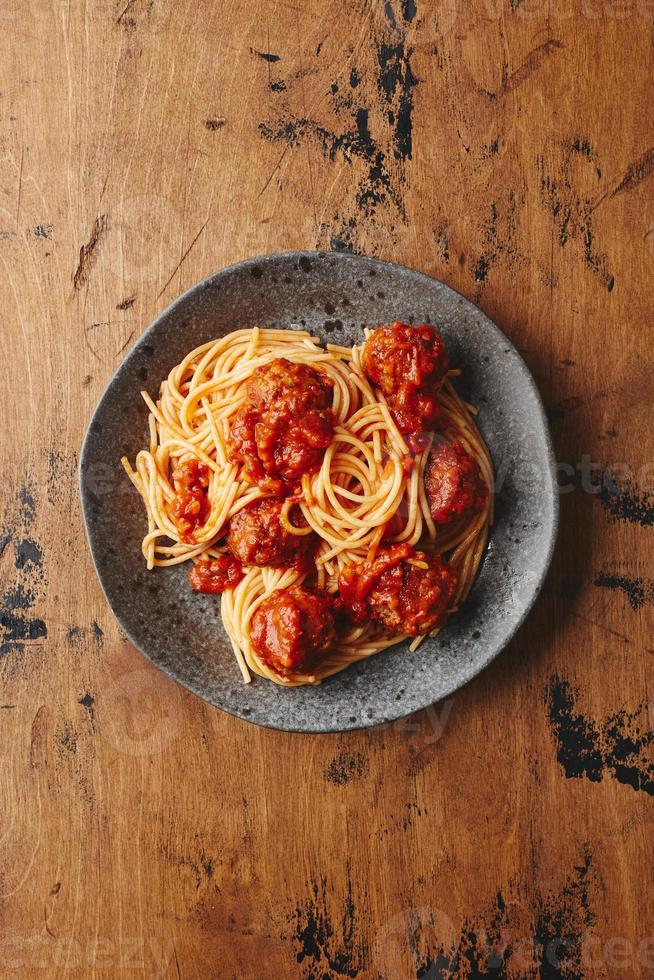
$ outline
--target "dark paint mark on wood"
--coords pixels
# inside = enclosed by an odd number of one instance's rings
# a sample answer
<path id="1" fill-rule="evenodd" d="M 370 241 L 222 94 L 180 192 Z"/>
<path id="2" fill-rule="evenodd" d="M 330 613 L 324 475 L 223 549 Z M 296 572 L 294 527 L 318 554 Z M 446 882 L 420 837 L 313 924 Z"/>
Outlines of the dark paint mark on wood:
<path id="1" fill-rule="evenodd" d="M 196 890 L 200 890 L 202 886 L 210 882 L 214 875 L 214 858 L 208 856 L 203 847 L 199 844 L 193 855 L 175 853 L 167 844 L 161 848 L 165 857 L 179 869 L 188 869 L 193 876 Z M 217 892 L 221 891 L 218 884 L 213 882 L 211 888 Z"/>
<path id="2" fill-rule="evenodd" d="M 34 603 L 35 599 L 33 591 L 29 589 L 26 590 L 23 584 L 19 584 L 3 593 L 2 608 L 6 610 L 26 609 L 31 608 Z"/>
<path id="3" fill-rule="evenodd" d="M 394 44 L 387 44 L 383 40 L 378 44 L 377 55 L 380 70 L 378 83 L 381 96 L 387 105 L 387 118 L 393 129 L 393 146 L 396 159 L 403 161 L 412 157 L 413 110 L 414 106 L 413 89 L 420 83 L 412 71 L 411 63 L 412 49 L 406 49 L 404 40 Z"/>
<path id="4" fill-rule="evenodd" d="M 583 261 L 609 291 L 613 289 L 615 280 L 608 267 L 608 257 L 598 250 L 595 242 L 593 220 L 594 205 L 589 195 L 578 191 L 573 180 L 571 166 L 571 152 L 568 145 L 556 178 L 546 172 L 544 156 L 538 157 L 537 162 L 540 174 L 540 186 L 542 199 L 553 220 L 558 236 L 559 247 L 563 248 L 570 242 L 575 241 L 580 245 Z"/>
<path id="5" fill-rule="evenodd" d="M 89 627 L 78 625 L 73 625 L 68 628 L 66 632 L 66 641 L 72 648 L 82 650 L 88 650 L 92 645 L 101 650 L 105 634 L 94 619 Z"/>
<path id="6" fill-rule="evenodd" d="M 355 216 L 351 216 L 348 218 L 342 217 L 337 211 L 329 223 L 321 225 L 321 234 L 329 234 L 330 249 L 334 251 L 343 251 L 352 253 L 356 252 L 355 239 L 357 228 L 357 220 Z"/>
<path id="7" fill-rule="evenodd" d="M 339 786 L 345 785 L 353 779 L 360 778 L 367 774 L 367 761 L 363 753 L 349 753 L 342 751 L 336 756 L 324 770 L 323 775 L 325 780 Z"/>
<path id="8" fill-rule="evenodd" d="M 447 224 L 435 229 L 436 248 L 439 258 L 446 263 L 449 263 L 450 253 L 450 233 Z"/>
<path id="9" fill-rule="evenodd" d="M 46 239 L 50 239 L 53 229 L 53 224 L 44 225 L 39 223 L 34 230 L 34 237 L 40 237 Z"/>
<path id="10" fill-rule="evenodd" d="M 79 736 L 77 732 L 70 721 L 65 721 L 62 727 L 55 732 L 55 745 L 58 751 L 62 754 L 68 754 L 75 755 L 77 751 L 78 740 Z"/>
<path id="11" fill-rule="evenodd" d="M 287 87 L 286 83 L 282 80 L 278 80 L 271 83 L 270 86 L 271 91 L 276 92 L 281 92 L 286 91 Z"/>
<path id="12" fill-rule="evenodd" d="M 499 152 L 500 137 L 498 136 L 483 147 L 482 155 L 482 159 L 488 159 L 492 157 L 497 156 Z"/>
<path id="13" fill-rule="evenodd" d="M 36 501 L 30 490 L 26 487 L 21 487 L 18 497 L 20 506 L 19 514 L 20 518 L 28 527 L 34 519 L 36 511 Z"/>
<path id="14" fill-rule="evenodd" d="M 272 64 L 280 61 L 280 56 L 269 52 L 262 52 L 255 49 L 251 47 L 250 49 L 251 53 L 265 61 Z"/>
<path id="15" fill-rule="evenodd" d="M 597 161 L 597 154 L 588 137 L 575 137 L 569 144 L 571 151 L 576 154 L 584 156 L 595 165 L 595 171 L 598 179 L 602 178 L 602 172 Z"/>
<path id="16" fill-rule="evenodd" d="M 341 156 L 349 166 L 361 162 L 365 168 L 355 184 L 355 206 L 364 218 L 374 218 L 383 207 L 391 203 L 405 221 L 407 219 L 401 190 L 405 181 L 404 164 L 412 156 L 413 120 L 413 89 L 419 84 L 411 65 L 412 50 L 386 28 L 372 37 L 373 50 L 378 70 L 376 74 L 367 73 L 363 76 L 354 65 L 349 71 L 349 89 L 346 95 L 339 94 L 339 85 L 335 80 L 331 86 L 332 114 L 339 118 L 350 117 L 342 131 L 317 119 L 286 114 L 273 122 L 268 121 L 258 124 L 262 138 L 285 143 L 286 147 L 280 159 L 275 165 L 260 193 L 267 189 L 288 150 L 308 141 L 316 143 L 330 163 Z M 321 241 L 332 240 L 332 249 L 339 242 L 348 245 L 351 239 L 335 230 L 321 225 Z M 386 5 L 387 18 L 394 30 L 398 27 L 392 5 Z M 415 3 L 404 3 L 404 16 L 410 19 L 415 15 Z M 355 92 L 360 104 L 355 105 Z M 380 110 L 382 124 L 379 128 Z"/>
<path id="17" fill-rule="evenodd" d="M 308 980 L 343 977 L 355 979 L 360 976 L 365 965 L 367 947 L 361 934 L 353 898 L 351 878 L 348 873 L 347 890 L 344 902 L 335 915 L 330 910 L 334 900 L 329 898 L 326 878 L 312 884 L 312 895 L 302 904 L 298 904 L 291 917 L 295 924 L 293 939 L 297 949 L 296 961 L 302 969 L 302 977 Z"/>
<path id="18" fill-rule="evenodd" d="M 415 976 L 422 979 L 441 980 L 454 976 L 476 980 L 489 976 L 501 978 L 532 976 L 550 980 L 557 978 L 580 978 L 584 976 L 584 941 L 596 918 L 590 902 L 591 885 L 596 888 L 597 882 L 592 870 L 592 855 L 586 846 L 580 865 L 576 864 L 558 892 L 535 896 L 535 915 L 526 924 L 520 913 L 523 902 L 511 884 L 508 890 L 498 890 L 492 904 L 477 915 L 465 918 L 457 941 L 451 946 L 451 940 L 430 948 L 424 937 L 438 935 L 439 918 L 426 908 L 411 909 L 405 914 L 405 930 L 410 951 L 414 956 Z"/>
<path id="19" fill-rule="evenodd" d="M 128 310 L 135 304 L 137 297 L 135 295 L 130 297 L 126 298 L 118 304 L 117 303 L 116 309 L 122 311 Z"/>
<path id="20" fill-rule="evenodd" d="M 36 568 L 41 568 L 43 561 L 43 552 L 40 546 L 35 540 L 29 538 L 25 538 L 16 543 L 15 552 L 15 567 L 20 570 L 24 569 L 31 564 Z"/>
<path id="21" fill-rule="evenodd" d="M 0 657 L 12 652 L 23 652 L 27 641 L 32 641 L 47 638 L 47 625 L 42 619 L 34 618 L 32 619 L 3 610 L 0 614 L 0 625 L 3 630 L 2 639 L 0 643 Z"/>
<path id="22" fill-rule="evenodd" d="M 598 574 L 593 582 L 596 586 L 609 589 L 615 592 L 623 591 L 628 599 L 632 609 L 637 610 L 642 607 L 644 602 L 654 602 L 654 581 L 644 579 L 640 577 L 633 578 L 628 576 L 620 575 L 604 571 Z"/>
<path id="23" fill-rule="evenodd" d="M 95 700 L 91 694 L 87 692 L 78 702 L 82 706 L 86 708 L 87 710 L 92 711 Z"/>
<path id="24" fill-rule="evenodd" d="M 415 0 L 402 0 L 402 9 L 404 20 L 409 23 L 412 22 L 416 15 L 417 11 L 417 5 Z"/>
<path id="25" fill-rule="evenodd" d="M 334 251 L 352 252 L 354 251 L 352 243 L 341 238 L 336 235 L 332 235 L 330 239 L 330 248 Z"/>
<path id="26" fill-rule="evenodd" d="M 482 256 L 475 265 L 473 272 L 474 277 L 477 282 L 481 282 L 485 281 L 490 267 L 487 259 Z"/>
<path id="27" fill-rule="evenodd" d="M 654 494 L 650 491 L 642 491 L 628 481 L 621 481 L 609 468 L 605 472 L 597 497 L 613 521 L 621 521 L 637 524 L 644 527 L 654 526 Z"/>
<path id="28" fill-rule="evenodd" d="M 393 186 L 385 155 L 373 139 L 368 125 L 369 111 L 365 108 L 358 108 L 355 114 L 354 127 L 341 133 L 334 132 L 320 125 L 317 121 L 305 118 L 280 119 L 272 126 L 261 122 L 258 127 L 262 137 L 270 141 L 283 142 L 294 148 L 308 139 L 316 141 L 327 159 L 333 162 L 340 153 L 350 165 L 353 156 L 365 162 L 368 168 L 367 175 L 359 183 L 356 201 L 359 208 L 367 215 L 375 213 L 376 209 L 390 199 L 399 209 L 403 207 L 399 195 Z"/>
<path id="29" fill-rule="evenodd" d="M 492 266 L 503 256 L 511 266 L 521 258 L 515 244 L 517 233 L 517 217 L 519 209 L 525 205 L 525 198 L 517 198 L 513 191 L 509 191 L 506 207 L 501 207 L 497 202 L 493 201 L 490 207 L 490 217 L 482 227 L 482 241 L 483 251 L 472 270 L 475 281 L 482 283 L 486 280 Z"/>
<path id="30" fill-rule="evenodd" d="M 204 125 L 207 130 L 214 132 L 224 127 L 227 121 L 223 118 L 208 118 L 204 121 Z"/>
<path id="31" fill-rule="evenodd" d="M 81 247 L 80 252 L 78 265 L 73 275 L 73 286 L 75 291 L 81 289 L 87 282 L 96 256 L 97 250 L 106 234 L 108 229 L 108 216 L 105 214 L 101 214 L 95 220 L 89 241 Z"/>
<path id="32" fill-rule="evenodd" d="M 17 514 L 8 527 L 3 529 L 2 540 L 2 551 L 12 542 L 14 546 L 14 564 L 20 575 L 19 580 L 5 590 L 0 600 L 0 655 L 23 652 L 27 643 L 33 643 L 47 637 L 47 625 L 42 619 L 24 614 L 36 603 L 36 589 L 44 583 L 43 553 L 39 543 L 31 537 L 29 533 L 36 516 L 36 501 L 28 487 L 24 486 L 19 489 Z"/>
<path id="33" fill-rule="evenodd" d="M 579 691 L 567 681 L 553 674 L 545 691 L 544 698 L 557 748 L 557 759 L 567 778 L 586 778 L 593 782 L 601 782 L 605 776 L 611 776 L 621 783 L 654 796 L 654 763 L 648 757 L 654 744 L 654 734 L 649 727 L 647 705 L 640 705 L 633 713 L 622 709 L 602 722 L 584 716 L 578 706 Z"/>
<path id="34" fill-rule="evenodd" d="M 542 902 L 535 926 L 534 935 L 534 945 L 539 963 L 539 976 L 544 980 L 553 980 L 560 977 L 583 977 L 585 973 L 585 942 L 588 932 L 596 918 L 590 906 L 590 891 L 592 855 L 589 849 L 585 846 L 582 862 L 575 867 L 560 895 Z"/>
<path id="35" fill-rule="evenodd" d="M 384 12 L 387 20 L 389 24 L 393 30 L 397 30 L 398 25 L 395 16 L 391 0 L 386 0 L 384 8 Z"/>

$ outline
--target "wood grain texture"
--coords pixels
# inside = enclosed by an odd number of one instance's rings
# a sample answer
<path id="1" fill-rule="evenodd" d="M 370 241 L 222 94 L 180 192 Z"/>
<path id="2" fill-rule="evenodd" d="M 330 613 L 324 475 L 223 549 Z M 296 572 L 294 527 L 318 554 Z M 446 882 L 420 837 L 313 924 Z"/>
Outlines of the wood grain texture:
<path id="1" fill-rule="evenodd" d="M 0 270 L 4 375 L 3 426 L 5 484 L 0 549 L 2 599 L 0 973 L 20 977 L 340 978 L 652 976 L 654 963 L 651 835 L 654 791 L 653 597 L 652 272 L 654 249 L 653 5 L 646 2 L 503 0 L 433 3 L 422 0 L 232 0 L 5 0 L 0 11 Z M 348 249 L 404 263 L 439 277 L 478 303 L 516 343 L 536 377 L 550 413 L 563 482 L 561 535 L 553 569 L 535 610 L 508 651 L 452 700 L 390 727 L 339 737 L 300 737 L 256 729 L 212 709 L 159 674 L 120 636 L 95 579 L 83 533 L 76 484 L 77 453 L 92 408 L 125 352 L 161 308 L 202 276 L 240 258 L 289 248 Z"/>

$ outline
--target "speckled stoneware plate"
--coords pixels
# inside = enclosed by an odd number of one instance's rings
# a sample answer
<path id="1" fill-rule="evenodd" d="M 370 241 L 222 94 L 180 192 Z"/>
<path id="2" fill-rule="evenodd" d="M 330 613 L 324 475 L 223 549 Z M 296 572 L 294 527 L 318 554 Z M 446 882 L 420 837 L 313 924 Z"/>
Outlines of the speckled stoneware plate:
<path id="1" fill-rule="evenodd" d="M 549 564 L 555 539 L 558 511 L 553 454 L 542 404 L 530 372 L 510 342 L 479 309 L 444 284 L 405 267 L 345 253 L 292 252 L 251 259 L 222 270 L 199 283 L 171 304 L 139 339 L 113 377 L 96 410 L 85 439 L 81 460 L 81 495 L 91 552 L 105 595 L 126 635 L 153 663 L 190 690 L 215 705 L 253 723 L 298 732 L 340 731 L 392 721 L 438 701 L 471 679 L 498 654 L 514 634 L 536 598 Z M 215 337 L 252 324 L 286 327 L 299 322 L 324 340 L 350 345 L 361 342 L 364 328 L 398 320 L 435 323 L 442 331 L 452 364 L 465 369 L 458 391 L 479 407 L 479 425 L 491 451 L 498 478 L 495 523 L 485 561 L 468 601 L 437 638 L 426 640 L 414 654 L 400 645 L 352 667 L 318 686 L 287 689 L 259 678 L 245 685 L 221 624 L 218 599 L 193 593 L 187 585 L 185 566 L 147 572 L 140 551 L 146 521 L 141 501 L 121 468 L 120 455 L 131 458 L 147 443 L 147 411 L 139 393 L 145 387 L 155 396 L 160 382 L 189 350 Z"/>

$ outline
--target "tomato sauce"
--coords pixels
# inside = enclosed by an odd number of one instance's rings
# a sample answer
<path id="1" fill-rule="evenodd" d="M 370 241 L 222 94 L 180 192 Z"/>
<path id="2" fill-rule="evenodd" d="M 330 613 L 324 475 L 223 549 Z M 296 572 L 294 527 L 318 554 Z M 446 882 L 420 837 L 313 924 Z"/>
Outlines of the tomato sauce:
<path id="1" fill-rule="evenodd" d="M 189 571 L 188 578 L 192 589 L 197 592 L 209 594 L 219 594 L 230 588 L 234 588 L 243 578 L 245 573 L 240 563 L 232 555 L 224 554 L 214 559 L 198 561 Z"/>
<path id="2" fill-rule="evenodd" d="M 248 399 L 232 419 L 228 444 L 230 460 L 242 464 L 246 479 L 272 494 L 283 496 L 291 492 L 303 475 L 320 467 L 326 449 L 333 440 L 335 419 L 330 407 L 333 397 L 333 383 L 322 371 L 302 363 L 297 364 L 279 358 L 255 370 L 248 384 Z"/>
<path id="3" fill-rule="evenodd" d="M 381 389 L 387 399 L 390 411 L 401 433 L 405 434 L 410 450 L 417 453 L 426 447 L 427 441 L 422 434 L 429 431 L 439 431 L 443 426 L 443 414 L 437 399 L 437 393 L 449 368 L 449 360 L 440 336 L 432 326 L 424 324 L 414 327 L 397 321 L 390 326 L 378 328 L 367 340 L 363 352 L 363 366 L 366 376 Z"/>
<path id="4" fill-rule="evenodd" d="M 204 525 L 210 511 L 210 504 L 208 498 L 208 489 L 210 477 L 210 468 L 196 459 L 190 459 L 178 465 L 173 472 L 172 477 L 176 492 L 176 496 L 170 508 L 171 514 L 179 532 L 182 543 L 194 543 L 198 529 Z"/>
<path id="5" fill-rule="evenodd" d="M 340 612 L 346 613 L 353 622 L 360 625 L 368 619 L 370 615 L 367 598 L 384 573 L 401 563 L 405 559 L 414 554 L 414 550 L 409 544 L 397 544 L 378 552 L 374 559 L 348 565 L 343 570 L 338 579 L 339 597 L 337 605 Z"/>

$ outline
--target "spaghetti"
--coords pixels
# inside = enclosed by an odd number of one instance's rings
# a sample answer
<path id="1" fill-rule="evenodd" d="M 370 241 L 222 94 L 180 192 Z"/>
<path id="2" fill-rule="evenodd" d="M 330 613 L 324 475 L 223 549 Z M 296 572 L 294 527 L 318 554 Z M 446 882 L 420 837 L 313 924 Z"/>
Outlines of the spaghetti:
<path id="1" fill-rule="evenodd" d="M 447 613 L 454 612 L 470 591 L 485 550 L 492 513 L 493 470 L 488 450 L 474 422 L 475 409 L 458 396 L 450 380 L 459 372 L 446 370 L 429 411 L 439 413 L 438 436 L 422 431 L 419 440 L 407 434 L 397 400 L 372 381 L 364 347 L 321 346 L 317 338 L 300 329 L 281 330 L 257 328 L 239 330 L 193 349 L 162 382 L 157 400 L 141 392 L 149 410 L 149 446 L 138 453 L 133 468 L 124 456 L 121 462 L 143 501 L 149 525 L 141 546 L 148 570 L 193 561 L 196 572 L 205 569 L 207 561 L 234 562 L 224 541 L 234 516 L 268 498 L 279 499 L 279 534 L 316 543 L 310 548 L 294 550 L 310 557 L 289 567 L 246 564 L 230 577 L 221 599 L 222 620 L 246 683 L 253 673 L 285 685 L 315 684 L 353 663 L 407 639 L 407 632 L 390 630 L 381 620 L 352 618 L 341 621 L 336 638 L 319 661 L 282 670 L 252 643 L 253 619 L 276 592 L 316 584 L 321 593 L 336 597 L 349 567 L 361 568 L 395 548 L 413 575 L 432 566 L 440 555 L 455 572 Z M 253 379 L 272 376 L 280 363 L 324 379 L 332 404 L 326 409 L 315 399 L 295 417 L 284 416 L 270 438 L 278 479 L 272 482 L 270 466 L 256 482 L 235 446 L 235 433 L 248 430 L 252 442 L 270 424 L 253 399 Z M 480 490 L 476 507 L 442 526 L 432 518 L 428 488 L 437 446 L 449 447 L 472 462 Z M 289 433 L 296 424 L 318 462 L 291 484 L 285 482 L 298 454 L 279 450 L 279 432 Z M 321 431 L 320 443 L 305 431 L 311 419 Z M 414 650 L 423 635 L 409 637 Z M 294 399 L 302 385 L 293 385 Z M 428 631 L 434 635 L 443 623 Z M 302 588 L 292 593 L 301 599 Z"/>

